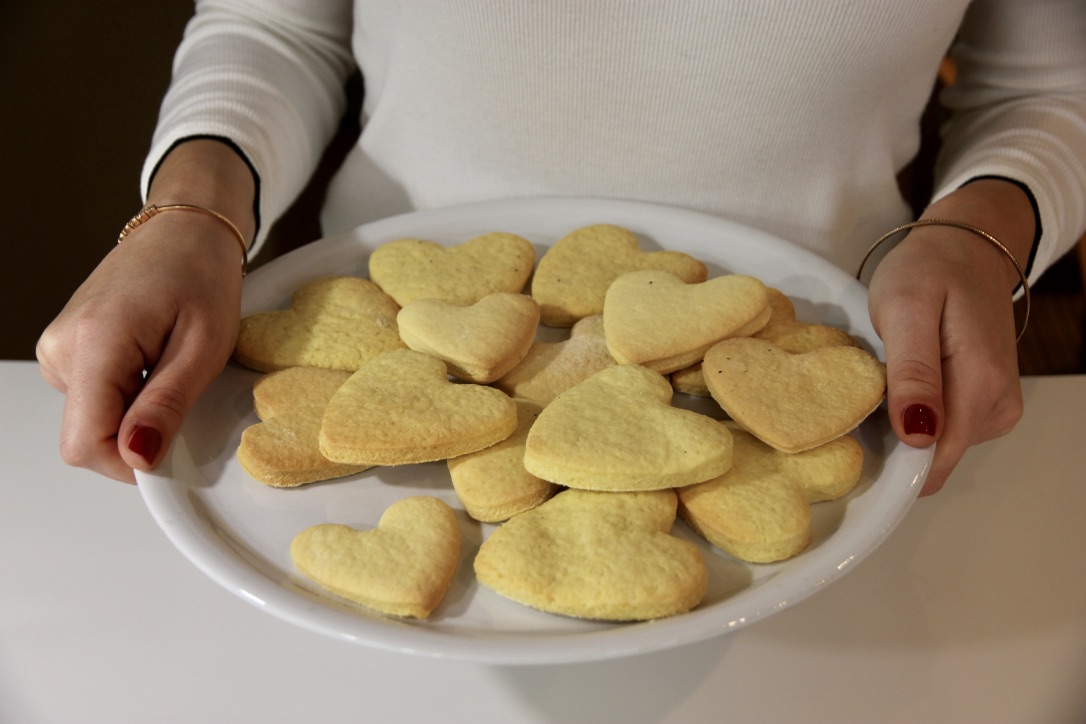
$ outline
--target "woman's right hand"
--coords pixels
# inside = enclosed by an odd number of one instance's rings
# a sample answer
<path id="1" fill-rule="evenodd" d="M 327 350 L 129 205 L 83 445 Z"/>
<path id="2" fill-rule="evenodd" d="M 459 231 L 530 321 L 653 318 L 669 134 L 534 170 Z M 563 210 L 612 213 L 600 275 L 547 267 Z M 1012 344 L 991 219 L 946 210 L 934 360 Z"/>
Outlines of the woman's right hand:
<path id="1" fill-rule="evenodd" d="M 36 348 L 43 378 L 66 396 L 60 439 L 60 453 L 67 464 L 88 468 L 120 481 L 135 482 L 134 469 L 149 471 L 160 461 L 192 405 L 226 364 L 233 349 L 238 327 L 242 281 L 240 248 L 230 229 L 219 220 L 196 211 L 167 211 L 138 226 L 108 254 L 43 333 Z M 177 147 L 160 167 L 148 203 L 191 203 L 244 217 L 238 223 L 248 239 L 252 232 L 252 176 L 240 158 L 225 145 L 214 141 L 193 141 Z M 200 155 L 210 153 L 216 156 L 225 152 L 234 157 L 219 158 L 235 171 L 239 163 L 243 176 L 219 175 L 244 202 L 206 200 L 206 191 L 185 195 L 193 174 L 215 173 L 216 165 Z"/>

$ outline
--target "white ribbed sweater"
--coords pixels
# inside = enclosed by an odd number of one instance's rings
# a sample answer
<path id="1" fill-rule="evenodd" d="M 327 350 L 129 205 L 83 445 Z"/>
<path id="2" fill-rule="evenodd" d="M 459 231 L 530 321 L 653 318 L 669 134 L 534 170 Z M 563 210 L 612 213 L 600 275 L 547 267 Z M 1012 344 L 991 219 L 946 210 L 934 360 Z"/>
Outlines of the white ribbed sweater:
<path id="1" fill-rule="evenodd" d="M 185 35 L 143 175 L 144 190 L 160 157 L 179 139 L 196 135 L 228 136 L 245 152 L 261 179 L 259 202 L 266 230 L 305 184 L 344 110 L 343 82 L 357 62 L 365 79 L 362 134 L 330 188 L 322 221 L 327 234 L 403 211 L 472 201 L 538 195 L 576 195 L 653 201 L 701 210 L 763 229 L 810 248 L 851 272 L 873 237 L 911 216 L 895 180 L 919 148 L 919 120 L 942 58 L 954 40 L 960 79 L 944 98 L 957 115 L 948 128 L 935 186 L 936 198 L 977 175 L 1004 175 L 1028 185 L 1036 199 L 1043 227 L 1033 277 L 1070 247 L 1086 225 L 1086 4 L 1075 0 L 915 0 L 906 2 L 839 0 L 355 0 L 203 0 Z"/>

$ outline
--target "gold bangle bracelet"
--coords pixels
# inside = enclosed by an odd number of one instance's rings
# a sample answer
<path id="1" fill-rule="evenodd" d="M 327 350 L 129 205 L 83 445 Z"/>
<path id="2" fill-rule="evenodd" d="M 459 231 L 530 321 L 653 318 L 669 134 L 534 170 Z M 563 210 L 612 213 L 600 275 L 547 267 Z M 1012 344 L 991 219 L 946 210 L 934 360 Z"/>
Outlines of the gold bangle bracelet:
<path id="1" fill-rule="evenodd" d="M 136 228 L 160 213 L 170 211 L 187 211 L 201 213 L 217 219 L 228 227 L 238 242 L 242 253 L 242 276 L 246 276 L 248 265 L 248 245 L 243 235 L 236 225 L 226 217 L 212 210 L 200 206 L 187 204 L 175 204 L 161 206 L 151 205 L 147 206 L 126 223 L 118 237 L 117 241 L 118 245 Z"/>
<path id="2" fill-rule="evenodd" d="M 935 218 L 929 218 L 915 221 L 901 225 L 887 232 L 876 240 L 869 248 L 863 258 L 855 277 L 860 279 L 865 266 L 874 251 L 886 241 L 900 232 L 923 226 L 947 226 L 966 230 L 984 239 L 998 249 L 1009 259 L 1020 279 L 1025 303 L 1025 310 L 1021 328 L 1016 336 L 1016 342 L 1021 340 L 1028 323 L 1031 305 L 1029 284 L 1025 272 L 1011 251 L 1002 243 L 989 233 L 967 223 L 954 220 Z"/>

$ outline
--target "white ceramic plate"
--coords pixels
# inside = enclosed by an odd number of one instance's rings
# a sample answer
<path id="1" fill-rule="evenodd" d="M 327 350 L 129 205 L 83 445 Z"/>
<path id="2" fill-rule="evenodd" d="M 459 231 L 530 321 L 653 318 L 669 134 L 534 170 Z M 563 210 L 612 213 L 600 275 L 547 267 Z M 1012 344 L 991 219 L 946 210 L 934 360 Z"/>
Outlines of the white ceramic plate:
<path id="1" fill-rule="evenodd" d="M 679 521 L 674 532 L 697 543 L 705 554 L 710 576 L 707 596 L 698 608 L 684 615 L 648 623 L 616 624 L 575 620 L 536 611 L 502 598 L 474 581 L 471 559 L 493 526 L 471 521 L 455 498 L 444 463 L 373 469 L 350 478 L 286 490 L 269 488 L 249 478 L 234 456 L 243 429 L 257 420 L 251 409 L 251 386 L 259 375 L 231 364 L 198 402 L 158 471 L 139 477 L 140 490 L 153 516 L 176 547 L 212 579 L 263 610 L 311 630 L 364 645 L 418 655 L 503 664 L 552 663 L 609 658 L 670 647 L 731 631 L 795 604 L 849 571 L 893 530 L 918 494 L 931 454 L 899 444 L 880 409 L 856 433 L 866 452 L 863 480 L 846 499 L 814 505 L 812 545 L 798 557 L 772 566 L 738 563 L 699 539 Z M 427 238 L 452 246 L 486 231 L 511 231 L 532 240 L 540 253 L 573 228 L 603 222 L 623 225 L 639 235 L 643 248 L 683 250 L 707 262 L 711 274 L 750 273 L 793 297 L 801 321 L 817 321 L 845 328 L 881 356 L 882 349 L 868 321 L 865 289 L 849 276 L 813 254 L 762 232 L 699 213 L 645 204 L 578 199 L 535 199 L 476 204 L 409 214 L 376 222 L 304 247 L 255 271 L 246 281 L 242 314 L 285 307 L 293 290 L 307 280 L 331 274 L 366 274 L 368 253 L 381 243 L 403 237 Z M 400 497 L 417 494 L 438 495 L 457 510 L 463 534 L 461 566 L 444 601 L 428 621 L 387 618 L 328 596 L 293 569 L 288 548 L 294 535 L 308 526 L 331 521 L 371 529 L 385 508 Z M 677 394 L 676 403 L 696 409 L 710 403 Z"/>

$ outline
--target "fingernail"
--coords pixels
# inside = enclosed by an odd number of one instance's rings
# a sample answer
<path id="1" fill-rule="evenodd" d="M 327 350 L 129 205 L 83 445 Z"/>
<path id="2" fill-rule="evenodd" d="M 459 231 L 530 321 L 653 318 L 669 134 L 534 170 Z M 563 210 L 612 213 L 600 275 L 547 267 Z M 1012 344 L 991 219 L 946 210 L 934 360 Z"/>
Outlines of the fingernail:
<path id="1" fill-rule="evenodd" d="M 149 464 L 153 464 L 157 456 L 162 444 L 161 434 L 154 428 L 142 426 L 137 426 L 133 431 L 128 442 L 128 449 L 143 458 Z"/>
<path id="2" fill-rule="evenodd" d="M 906 434 L 911 435 L 917 434 L 929 436 L 934 436 L 936 427 L 935 415 L 931 408 L 922 404 L 913 404 L 905 409 L 903 417 L 903 427 Z"/>

